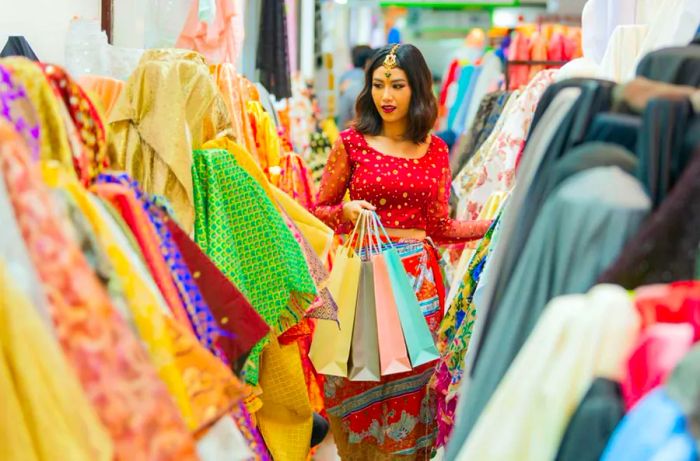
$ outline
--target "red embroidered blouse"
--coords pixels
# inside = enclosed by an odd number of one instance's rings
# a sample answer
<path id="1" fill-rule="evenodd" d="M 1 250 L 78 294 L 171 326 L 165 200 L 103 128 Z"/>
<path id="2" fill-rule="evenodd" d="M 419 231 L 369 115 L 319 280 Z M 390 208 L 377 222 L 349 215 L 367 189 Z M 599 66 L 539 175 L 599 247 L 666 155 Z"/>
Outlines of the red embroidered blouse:
<path id="1" fill-rule="evenodd" d="M 343 217 L 343 199 L 348 188 L 351 200 L 364 200 L 374 205 L 383 224 L 388 228 L 425 230 L 428 237 L 439 243 L 458 243 L 482 238 L 490 225 L 490 221 L 458 221 L 449 218 L 449 201 L 451 178 L 447 145 L 439 138 L 433 135 L 427 151 L 422 158 L 408 159 L 384 154 L 369 146 L 362 134 L 351 128 L 341 133 L 330 154 L 322 179 L 314 214 L 338 233 L 349 233 L 352 229 L 352 223 Z"/>

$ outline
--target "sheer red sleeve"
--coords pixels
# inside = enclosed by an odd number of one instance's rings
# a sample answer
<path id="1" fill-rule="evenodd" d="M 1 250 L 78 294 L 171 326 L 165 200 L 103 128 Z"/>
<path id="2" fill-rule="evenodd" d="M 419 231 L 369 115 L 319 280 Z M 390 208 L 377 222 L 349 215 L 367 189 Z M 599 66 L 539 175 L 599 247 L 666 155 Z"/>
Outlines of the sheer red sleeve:
<path id="1" fill-rule="evenodd" d="M 350 183 L 352 170 L 349 156 L 345 148 L 343 140 L 340 136 L 333 146 L 324 170 L 314 211 L 314 215 L 338 233 L 349 233 L 352 229 L 352 222 L 343 218 L 343 200 Z"/>
<path id="2" fill-rule="evenodd" d="M 433 239 L 436 243 L 446 244 L 461 243 L 482 238 L 490 227 L 491 221 L 486 220 L 474 221 L 464 221 L 451 219 L 449 216 L 449 201 L 451 189 L 451 174 L 447 154 L 442 161 L 442 167 L 438 184 L 438 190 L 434 200 L 428 205 L 427 212 L 427 224 L 426 229 L 427 235 Z"/>

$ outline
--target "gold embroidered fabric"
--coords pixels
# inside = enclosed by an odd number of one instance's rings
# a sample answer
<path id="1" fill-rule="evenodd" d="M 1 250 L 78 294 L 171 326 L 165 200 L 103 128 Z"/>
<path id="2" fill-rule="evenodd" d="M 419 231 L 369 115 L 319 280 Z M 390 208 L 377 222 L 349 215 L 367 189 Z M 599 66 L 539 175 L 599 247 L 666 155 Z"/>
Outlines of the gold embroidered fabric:
<path id="1" fill-rule="evenodd" d="M 199 148 L 206 142 L 231 132 L 230 118 L 224 100 L 209 73 L 209 69 L 203 57 L 194 52 L 182 50 L 152 50 L 146 52 L 128 82 L 110 116 L 110 125 L 114 135 L 110 155 L 113 165 L 126 171 L 140 183 L 145 192 L 165 196 L 173 206 L 178 221 L 188 233 L 193 229 L 194 213 L 191 169 L 192 163 L 192 150 Z"/>

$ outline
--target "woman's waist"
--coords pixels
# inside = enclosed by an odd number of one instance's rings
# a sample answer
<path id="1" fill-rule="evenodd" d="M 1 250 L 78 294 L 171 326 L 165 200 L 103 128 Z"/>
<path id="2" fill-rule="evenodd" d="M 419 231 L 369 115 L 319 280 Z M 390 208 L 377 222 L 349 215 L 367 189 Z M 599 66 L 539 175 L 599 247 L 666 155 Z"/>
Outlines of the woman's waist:
<path id="1" fill-rule="evenodd" d="M 423 241 L 427 238 L 427 234 L 425 229 L 410 228 L 395 228 L 387 227 L 386 229 L 387 235 L 393 239 L 391 240 L 406 240 Z"/>

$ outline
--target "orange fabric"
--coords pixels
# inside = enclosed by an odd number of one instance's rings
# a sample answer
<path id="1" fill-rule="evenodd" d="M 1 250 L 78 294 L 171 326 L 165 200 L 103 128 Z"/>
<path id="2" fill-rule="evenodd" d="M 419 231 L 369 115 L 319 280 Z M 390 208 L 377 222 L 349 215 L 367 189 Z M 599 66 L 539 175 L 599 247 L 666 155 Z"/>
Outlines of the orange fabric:
<path id="1" fill-rule="evenodd" d="M 254 158 L 258 157 L 255 135 L 249 121 L 247 110 L 247 101 L 256 99 L 257 93 L 253 95 L 250 90 L 252 86 L 242 75 L 238 74 L 235 68 L 232 64 L 226 64 L 215 65 L 210 67 L 210 71 L 222 95 L 231 120 L 233 132 L 237 142 L 246 148 L 246 149 Z"/>
<path id="2" fill-rule="evenodd" d="M 100 103 L 106 116 L 109 117 L 110 114 L 121 94 L 126 84 L 122 81 L 108 77 L 89 75 L 84 75 L 78 78 L 78 83 L 94 98 Z"/>

